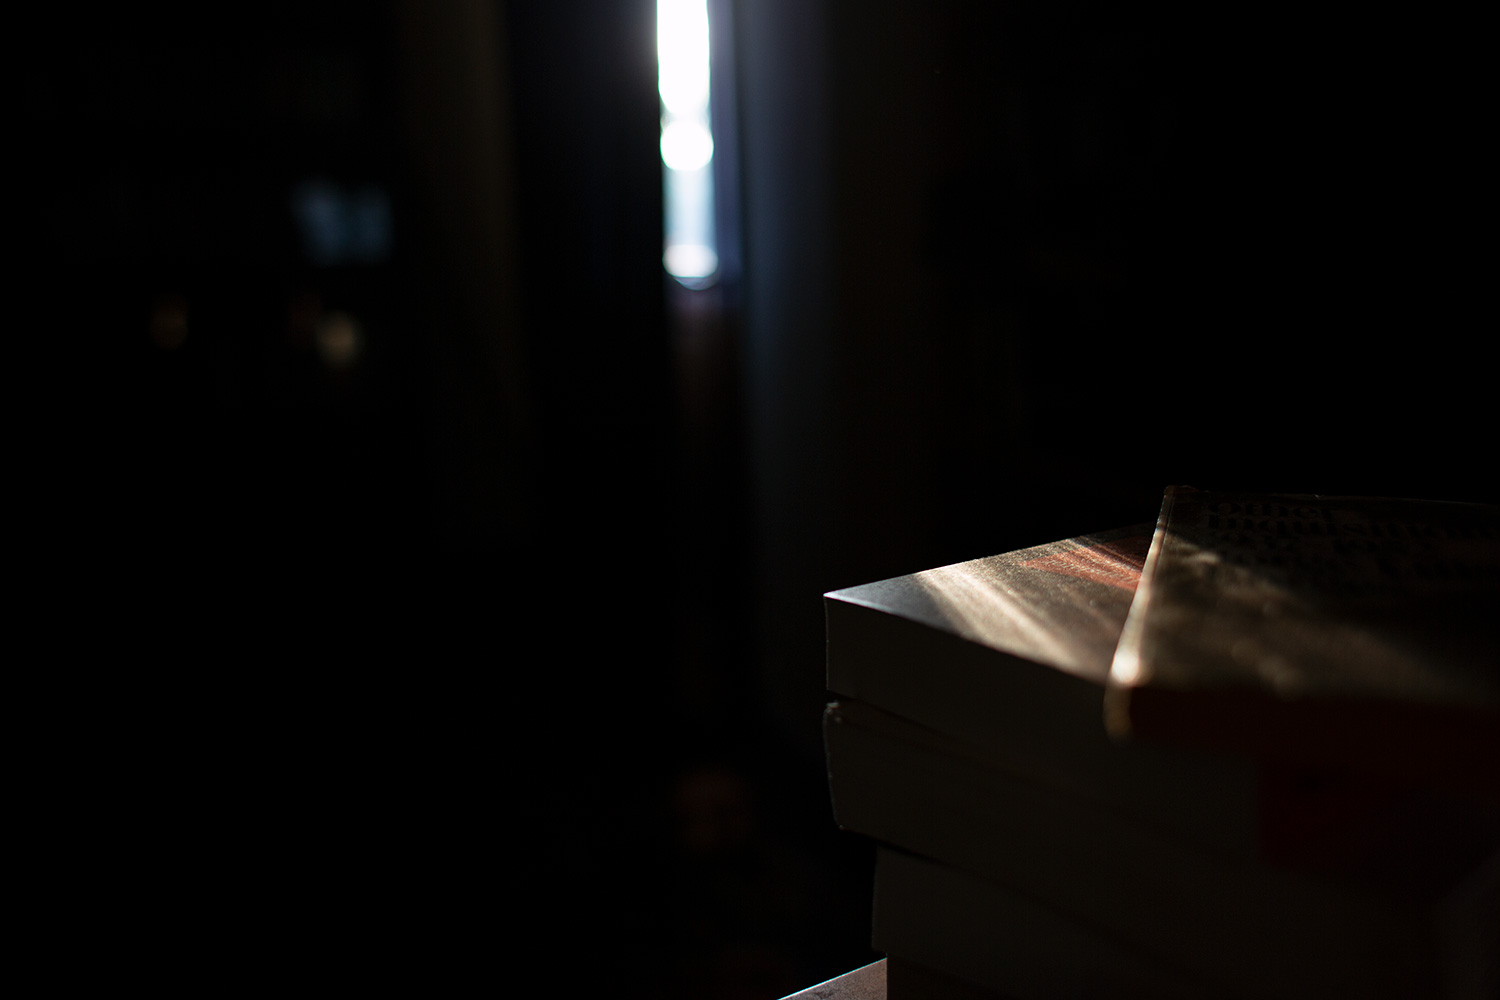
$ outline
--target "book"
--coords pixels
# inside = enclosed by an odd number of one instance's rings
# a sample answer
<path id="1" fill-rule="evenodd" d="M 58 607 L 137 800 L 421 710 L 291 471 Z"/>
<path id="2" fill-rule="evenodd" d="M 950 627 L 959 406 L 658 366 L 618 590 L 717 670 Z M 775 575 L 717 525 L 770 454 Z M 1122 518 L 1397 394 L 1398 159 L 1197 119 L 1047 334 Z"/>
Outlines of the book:
<path id="1" fill-rule="evenodd" d="M 888 712 L 966 744 L 1008 771 L 1154 824 L 1231 857 L 1254 857 L 1259 776 L 1255 764 L 1225 756 L 1115 743 L 1103 727 L 1104 694 L 1111 663 L 1153 532 L 1146 524 L 1081 536 L 825 594 L 828 688 L 838 696 Z"/>
<path id="2" fill-rule="evenodd" d="M 1492 821 L 1459 838 L 1446 831 L 1440 841 L 1454 867 L 1439 879 L 1419 881 L 1352 877 L 1355 873 L 1301 872 L 1264 860 L 1233 860 L 1106 806 L 993 765 L 983 751 L 868 705 L 839 701 L 824 716 L 835 820 L 844 828 L 1002 887 L 1167 968 L 1221 986 L 1207 995 L 1250 997 L 1318 997 L 1336 995 L 1375 997 L 1463 996 L 1446 985 L 1484 964 L 1486 905 L 1492 909 L 1500 884 L 1496 871 Z"/>
<path id="3" fill-rule="evenodd" d="M 899 964 L 910 963 L 1014 1000 L 1190 1000 L 1233 993 L 1156 960 L 1107 936 L 1089 924 L 1068 917 L 1039 902 L 961 870 L 882 846 L 877 853 L 873 930 L 873 946 Z"/>
<path id="4" fill-rule="evenodd" d="M 1172 488 L 1168 492 L 1111 667 L 1105 706 L 1109 729 L 1117 735 L 1414 782 L 1436 782 L 1500 798 L 1500 507 L 1386 498 L 1228 493 Z"/>
<path id="5" fill-rule="evenodd" d="M 1484 522 L 1449 518 L 1433 529 L 1465 542 L 1451 559 L 1413 559 L 1418 577 L 1436 576 L 1443 584 L 1418 602 L 1368 616 L 1369 633 L 1404 640 L 1407 666 L 1428 680 L 1380 695 L 1277 690 L 1261 662 L 1258 685 L 1205 671 L 1207 682 L 1170 683 L 1193 673 L 1193 652 L 1160 669 L 1150 629 L 1125 635 L 1140 609 L 1172 608 L 1135 592 L 1163 548 L 1160 521 L 1147 551 L 1142 528 L 1100 533 L 827 594 L 829 689 L 841 696 L 824 717 L 831 792 L 839 825 L 933 861 L 948 877 L 977 878 L 1103 936 L 1155 965 L 1223 985 L 1214 995 L 1251 997 L 1336 995 L 1480 997 L 1493 994 L 1500 886 L 1500 800 L 1472 794 L 1493 771 L 1483 652 L 1496 649 L 1478 610 L 1488 608 Z M 1338 743 L 1342 711 L 1365 726 L 1339 754 L 1311 751 L 1280 731 L 1278 711 L 1322 723 Z M 1399 714 L 1417 766 L 1376 765 L 1380 712 Z M 1367 584 L 1347 566 L 1325 566 L 1327 579 L 1390 600 L 1394 587 Z M 1416 747 L 1422 718 L 1455 723 L 1444 749 Z M 1336 601 L 1313 605 L 1298 623 L 1303 636 L 1338 620 Z M 1435 633 L 1446 651 L 1468 652 L 1451 666 L 1422 652 Z M 1178 739 L 1203 698 L 1215 723 Z M 1246 698 L 1272 703 L 1249 714 L 1213 713 Z M 1129 642 L 1137 654 L 1134 681 L 1117 671 Z M 1248 635 L 1223 626 L 1209 644 L 1237 643 Z M 1468 621 L 1462 636 L 1444 639 L 1441 623 Z M 1403 522 L 1365 518 L 1366 534 Z M 1254 733 L 1214 731 L 1247 721 L 1262 728 Z M 1228 599 L 1196 595 L 1200 608 Z"/>

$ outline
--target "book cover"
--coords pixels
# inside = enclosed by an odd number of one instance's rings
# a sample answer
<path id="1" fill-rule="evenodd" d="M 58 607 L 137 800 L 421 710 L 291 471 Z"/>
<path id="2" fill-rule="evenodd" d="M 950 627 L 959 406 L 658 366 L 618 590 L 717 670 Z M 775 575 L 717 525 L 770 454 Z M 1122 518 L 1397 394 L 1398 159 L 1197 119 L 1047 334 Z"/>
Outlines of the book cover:
<path id="1" fill-rule="evenodd" d="M 1380 498 L 1224 493 L 1175 488 L 1168 490 L 1146 562 L 1112 663 L 1106 706 L 1111 733 L 1184 743 L 1264 759 L 1383 775 L 1397 780 L 1446 782 L 1500 796 L 1500 555 L 1500 509 L 1481 505 Z"/>

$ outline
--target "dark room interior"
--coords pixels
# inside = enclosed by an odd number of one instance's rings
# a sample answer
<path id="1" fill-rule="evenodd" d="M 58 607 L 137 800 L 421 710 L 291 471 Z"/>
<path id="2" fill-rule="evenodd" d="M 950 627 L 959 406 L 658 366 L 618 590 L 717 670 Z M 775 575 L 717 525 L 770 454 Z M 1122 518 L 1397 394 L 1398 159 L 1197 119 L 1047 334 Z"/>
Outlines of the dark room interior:
<path id="1" fill-rule="evenodd" d="M 70 789 L 68 898 L 57 919 L 98 940 L 111 974 L 184 992 L 282 982 L 592 996 L 772 1000 L 868 962 L 872 848 L 833 825 L 822 755 L 824 591 L 1154 518 L 1167 485 L 1496 502 L 1486 240 L 1495 220 L 1476 31 L 1439 15 L 1178 15 L 1148 4 L 710 0 L 720 272 L 708 287 L 689 288 L 663 271 L 663 175 L 655 0 L 323 1 L 217 6 L 211 14 L 122 5 L 40 17 L 24 31 L 25 296 L 61 351 L 61 398 L 37 449 L 57 496 L 43 501 L 43 572 L 61 572 L 73 591 L 55 660 L 58 749 Z"/>

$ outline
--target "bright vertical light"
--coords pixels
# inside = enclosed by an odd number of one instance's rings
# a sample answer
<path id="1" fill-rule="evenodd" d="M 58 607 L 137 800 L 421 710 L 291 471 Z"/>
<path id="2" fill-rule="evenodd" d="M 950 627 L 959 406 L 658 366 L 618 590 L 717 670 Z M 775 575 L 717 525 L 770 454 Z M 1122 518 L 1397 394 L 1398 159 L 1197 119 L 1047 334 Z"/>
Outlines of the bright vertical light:
<path id="1" fill-rule="evenodd" d="M 704 168 L 711 162 L 713 143 L 710 131 L 700 123 L 678 120 L 665 125 L 662 132 L 661 143 L 662 158 L 667 167 L 675 171 L 690 171 Z"/>
<path id="2" fill-rule="evenodd" d="M 709 47 L 708 24 L 705 0 L 658 0 L 658 46 L 660 95 L 668 113 L 677 116 L 707 114 L 709 95 Z"/>
<path id="3" fill-rule="evenodd" d="M 658 35 L 659 89 L 663 108 L 661 146 L 664 169 L 664 188 L 666 245 L 663 259 L 667 271 L 689 287 L 702 287 L 718 270 L 712 176 L 713 144 L 709 109 L 710 71 L 708 19 L 705 0 L 658 0 Z"/>

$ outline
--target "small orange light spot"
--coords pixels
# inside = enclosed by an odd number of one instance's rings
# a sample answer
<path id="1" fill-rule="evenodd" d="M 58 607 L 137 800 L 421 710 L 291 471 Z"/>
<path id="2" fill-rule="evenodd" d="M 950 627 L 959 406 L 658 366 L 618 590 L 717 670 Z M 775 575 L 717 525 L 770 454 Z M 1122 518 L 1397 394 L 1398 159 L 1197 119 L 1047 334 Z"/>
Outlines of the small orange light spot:
<path id="1" fill-rule="evenodd" d="M 357 321 L 347 313 L 331 310 L 319 319 L 316 330 L 315 341 L 318 354 L 325 364 L 336 370 L 343 370 L 352 366 L 357 360 L 363 349 L 363 332 Z"/>

